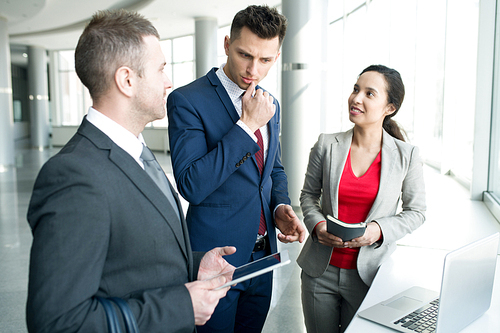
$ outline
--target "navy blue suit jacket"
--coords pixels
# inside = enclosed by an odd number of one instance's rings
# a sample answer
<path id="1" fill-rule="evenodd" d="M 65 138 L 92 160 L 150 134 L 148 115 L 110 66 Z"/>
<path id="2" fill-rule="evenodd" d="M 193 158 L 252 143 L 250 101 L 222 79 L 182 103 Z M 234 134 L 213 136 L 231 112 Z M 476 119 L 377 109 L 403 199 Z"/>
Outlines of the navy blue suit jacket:
<path id="1" fill-rule="evenodd" d="M 257 144 L 236 122 L 240 118 L 230 98 L 215 72 L 215 67 L 206 75 L 185 86 L 175 90 L 170 94 L 167 102 L 168 112 L 170 145 L 173 170 L 179 193 L 190 203 L 186 218 L 192 247 L 196 251 L 208 250 L 216 246 L 236 245 L 237 252 L 226 259 L 232 264 L 238 266 L 248 262 L 254 246 L 258 230 L 262 205 L 264 210 L 272 253 L 277 252 L 275 224 L 273 218 L 274 208 L 280 203 L 289 204 L 286 175 L 281 162 L 281 150 L 279 141 L 280 115 L 279 105 L 275 98 L 276 112 L 268 124 L 270 138 L 266 163 L 261 178 L 254 155 L 260 149 Z"/>

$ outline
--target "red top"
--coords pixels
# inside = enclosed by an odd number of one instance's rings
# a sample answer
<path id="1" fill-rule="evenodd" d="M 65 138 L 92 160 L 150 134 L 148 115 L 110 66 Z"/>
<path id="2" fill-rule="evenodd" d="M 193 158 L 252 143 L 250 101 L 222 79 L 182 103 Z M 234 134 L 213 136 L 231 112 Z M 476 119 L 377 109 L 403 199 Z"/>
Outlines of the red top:
<path id="1" fill-rule="evenodd" d="M 378 193 L 380 181 L 381 159 L 380 151 L 365 174 L 360 177 L 356 177 L 352 170 L 351 163 L 350 149 L 347 159 L 340 181 L 338 200 L 338 219 L 347 223 L 357 223 L 365 221 Z M 334 248 L 330 260 L 330 264 L 340 268 L 349 269 L 356 269 L 356 264 L 359 248 L 349 249 L 351 248 Z"/>

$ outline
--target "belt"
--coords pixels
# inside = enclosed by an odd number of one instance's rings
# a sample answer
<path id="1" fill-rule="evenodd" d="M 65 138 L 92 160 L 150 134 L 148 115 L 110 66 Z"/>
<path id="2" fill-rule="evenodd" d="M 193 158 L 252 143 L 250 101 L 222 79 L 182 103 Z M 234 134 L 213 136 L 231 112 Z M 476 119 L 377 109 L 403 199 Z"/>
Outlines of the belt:
<path id="1" fill-rule="evenodd" d="M 253 252 L 257 252 L 259 251 L 266 250 L 269 245 L 268 243 L 267 236 L 259 235 L 258 234 L 253 250 Z"/>

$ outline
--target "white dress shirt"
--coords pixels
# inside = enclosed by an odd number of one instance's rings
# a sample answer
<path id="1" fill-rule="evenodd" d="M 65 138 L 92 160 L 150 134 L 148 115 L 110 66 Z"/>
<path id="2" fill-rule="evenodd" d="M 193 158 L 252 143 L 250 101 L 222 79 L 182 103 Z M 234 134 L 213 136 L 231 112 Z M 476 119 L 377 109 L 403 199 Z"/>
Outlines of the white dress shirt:
<path id="1" fill-rule="evenodd" d="M 138 138 L 132 133 L 111 119 L 90 106 L 87 116 L 87 120 L 95 126 L 111 139 L 116 144 L 130 155 L 144 170 L 144 165 L 140 157 L 143 150 L 143 145 L 146 145 L 141 133 Z"/>

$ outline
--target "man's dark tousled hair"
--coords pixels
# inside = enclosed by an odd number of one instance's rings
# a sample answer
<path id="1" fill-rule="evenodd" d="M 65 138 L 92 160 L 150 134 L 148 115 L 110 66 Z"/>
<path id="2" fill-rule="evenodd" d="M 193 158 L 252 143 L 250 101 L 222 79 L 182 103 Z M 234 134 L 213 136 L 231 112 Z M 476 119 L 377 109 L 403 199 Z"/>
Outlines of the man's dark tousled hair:
<path id="1" fill-rule="evenodd" d="M 279 13 L 276 8 L 271 8 L 266 5 L 263 6 L 251 5 L 237 13 L 233 19 L 231 27 L 230 36 L 231 40 L 235 40 L 239 38 L 243 27 L 247 27 L 252 32 L 262 39 L 272 39 L 279 36 L 279 46 L 281 46 L 285 36 L 287 27 L 287 21 L 286 17 Z"/>
<path id="2" fill-rule="evenodd" d="M 116 70 L 123 66 L 131 67 L 140 77 L 143 71 L 144 49 L 143 37 L 151 35 L 159 38 L 159 34 L 154 26 L 140 14 L 123 10 L 99 11 L 95 13 L 80 37 L 75 53 L 75 66 L 76 72 L 81 81 L 88 88 L 92 99 L 97 100 L 108 91 L 113 81 Z"/>

